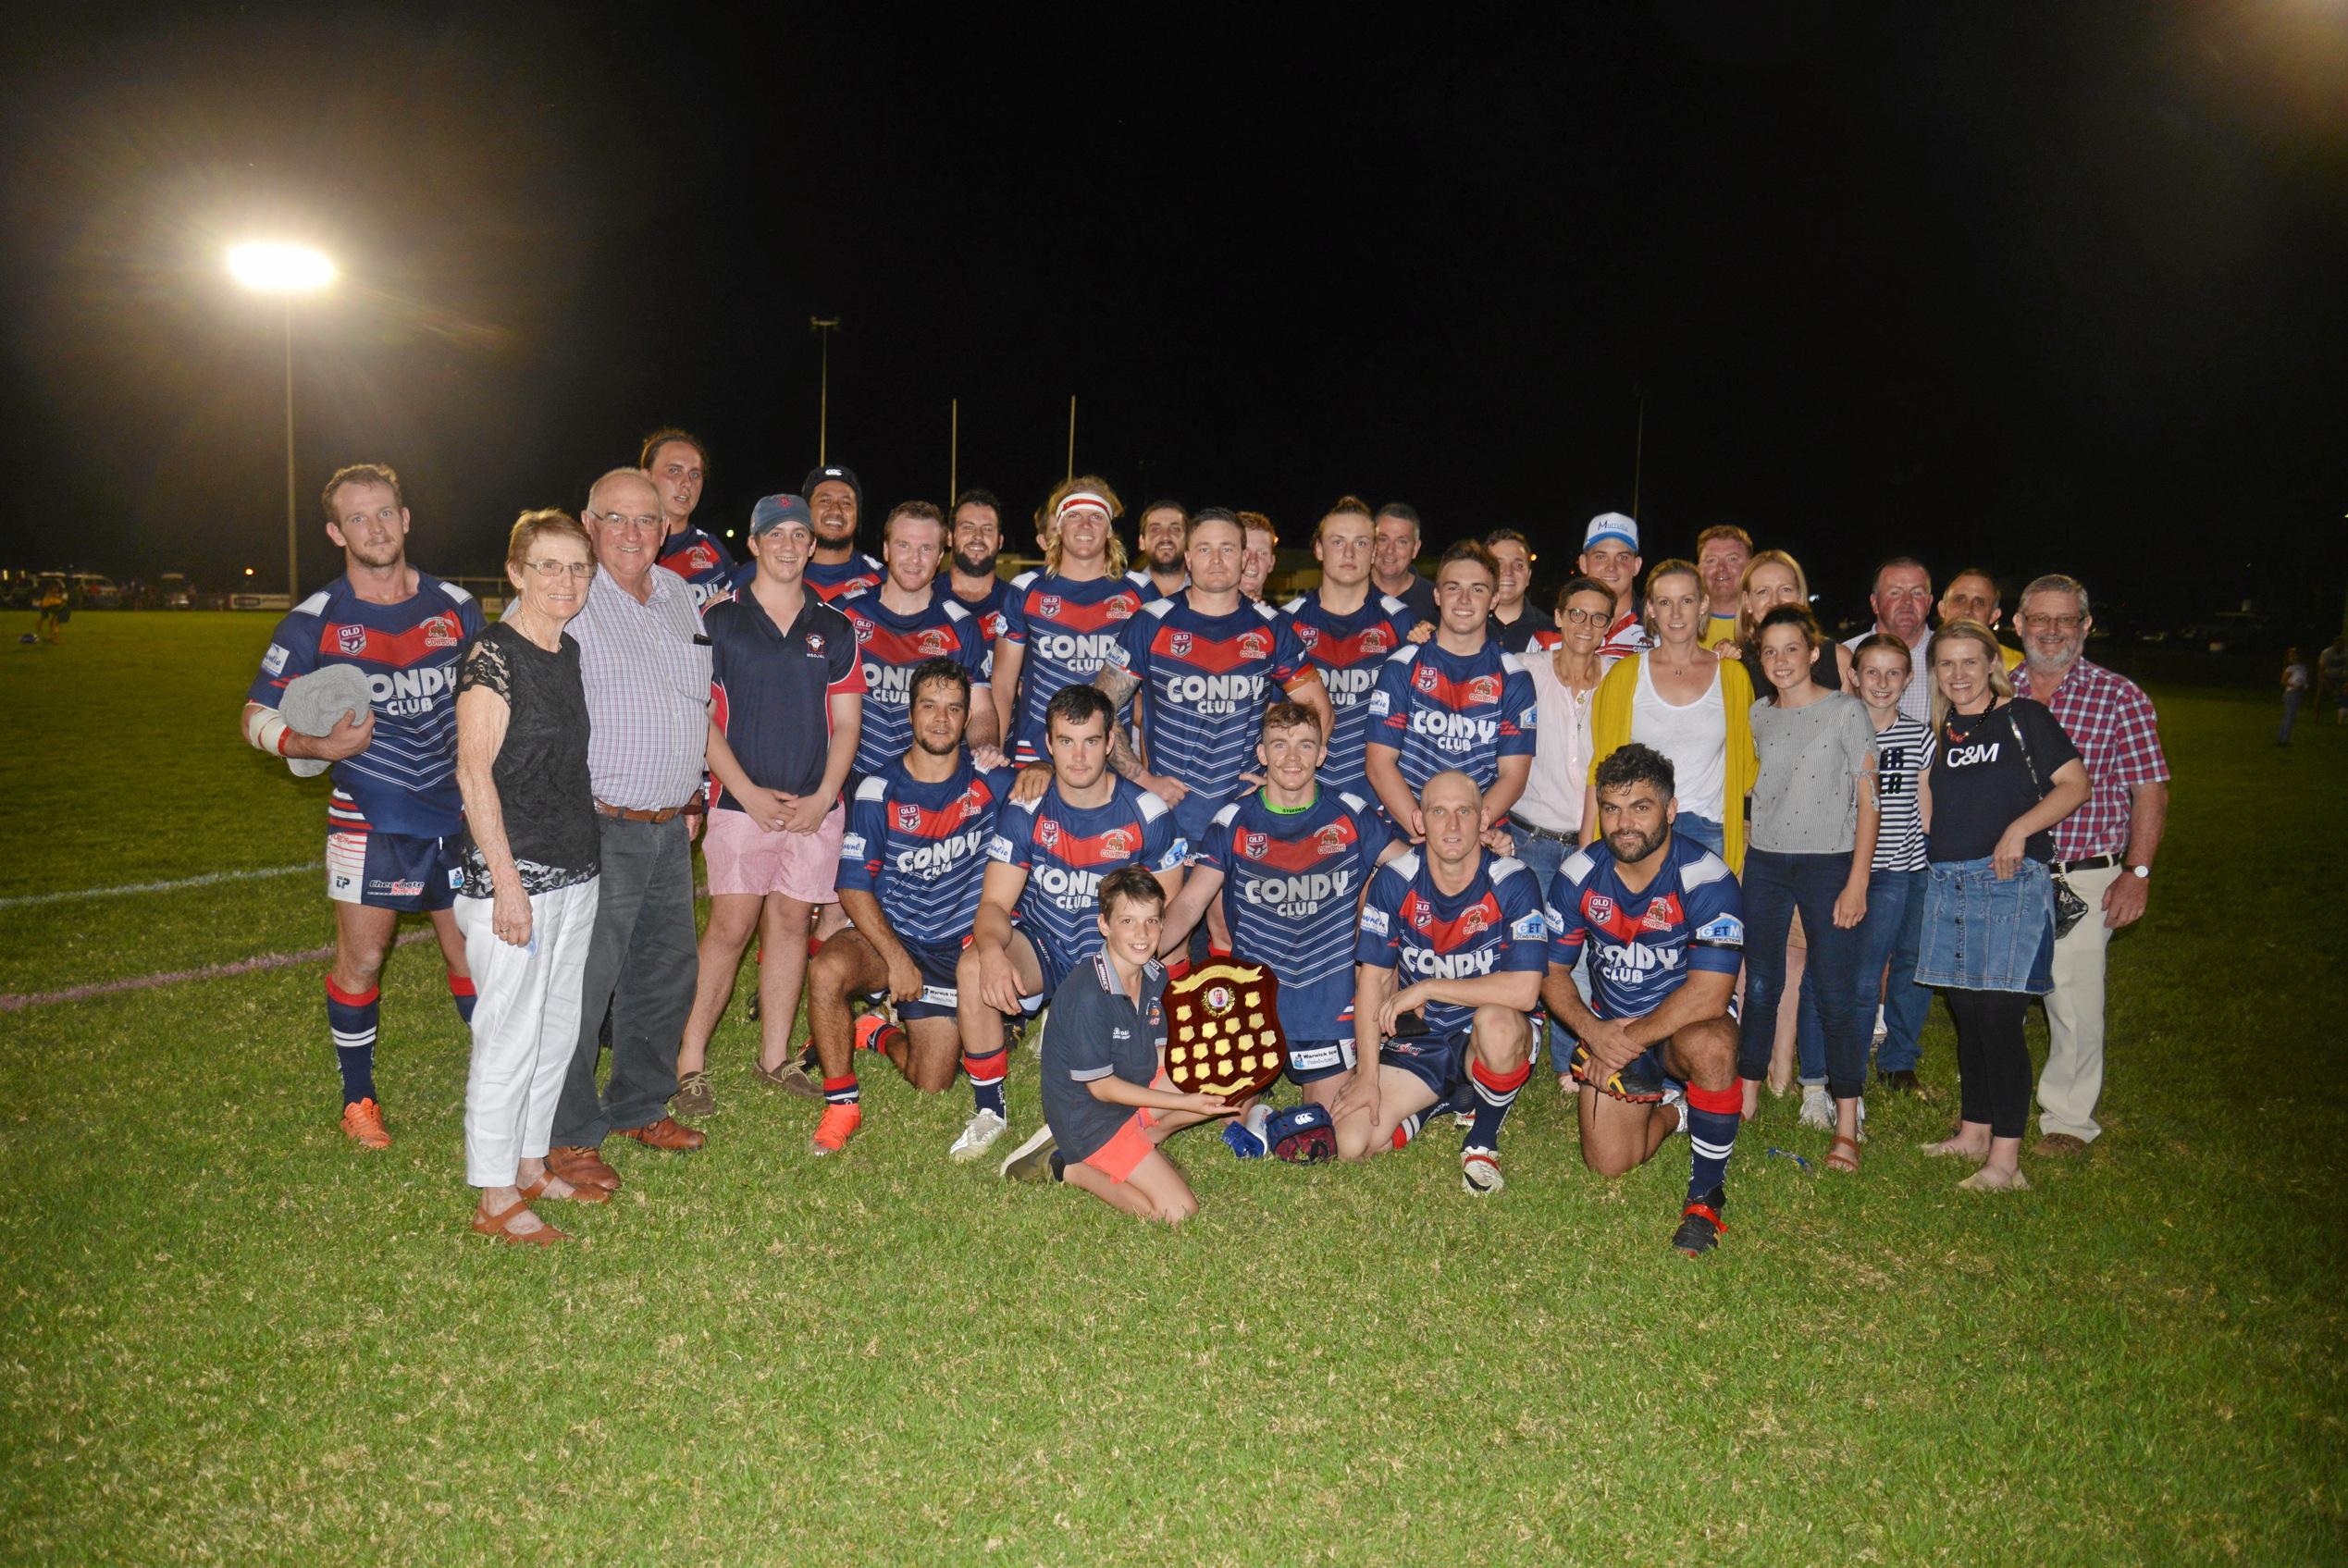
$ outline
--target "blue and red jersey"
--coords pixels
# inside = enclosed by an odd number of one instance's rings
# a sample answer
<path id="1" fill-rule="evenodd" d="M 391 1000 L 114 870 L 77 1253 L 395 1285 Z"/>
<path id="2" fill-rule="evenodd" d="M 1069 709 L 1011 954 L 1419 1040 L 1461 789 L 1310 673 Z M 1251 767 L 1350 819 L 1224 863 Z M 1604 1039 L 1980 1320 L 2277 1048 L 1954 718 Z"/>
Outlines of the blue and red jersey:
<path id="1" fill-rule="evenodd" d="M 1111 662 L 1141 682 L 1136 709 L 1148 768 L 1187 785 L 1190 793 L 1174 809 L 1185 837 L 1198 843 L 1217 812 L 1240 791 L 1239 775 L 1252 767 L 1263 709 L 1307 668 L 1303 647 L 1279 611 L 1244 599 L 1231 612 L 1213 616 L 1193 608 L 1186 595 L 1145 603 L 1141 613 L 1124 623 L 1108 655 Z"/>
<path id="2" fill-rule="evenodd" d="M 1475 654 L 1450 654 L 1434 641 L 1403 647 L 1381 666 L 1367 704 L 1371 727 L 1366 742 L 1394 748 L 1399 773 L 1415 796 L 1439 772 L 1459 770 L 1488 791 L 1496 780 L 1501 757 L 1534 755 L 1537 710 L 1535 688 L 1521 662 L 1488 638 Z"/>
<path id="3" fill-rule="evenodd" d="M 1580 849 L 1563 860 L 1551 886 L 1548 907 L 1551 961 L 1569 969 L 1588 952 L 1591 961 L 1591 1008 L 1602 1019 L 1625 1019 L 1650 1015 L 1696 970 L 1734 976 L 1741 965 L 1744 932 L 1739 885 L 1724 861 L 1691 839 L 1674 833 L 1662 852 L 1662 861 L 1644 889 L 1635 893 L 1623 884 L 1614 858 L 1600 845 Z"/>
<path id="4" fill-rule="evenodd" d="M 1311 664 L 1320 671 L 1334 714 L 1334 727 L 1325 748 L 1319 777 L 1324 785 L 1367 794 L 1363 748 L 1370 732 L 1369 698 L 1383 662 L 1403 646 L 1417 619 L 1400 599 L 1371 592 L 1359 611 L 1341 615 L 1325 609 L 1316 590 L 1291 599 L 1284 608 Z"/>
<path id="5" fill-rule="evenodd" d="M 1099 883 L 1110 872 L 1134 863 L 1160 874 L 1182 865 L 1188 849 L 1165 802 L 1124 779 L 1112 775 L 1112 797 L 1101 807 L 1075 807 L 1063 800 L 1056 782 L 1032 802 L 1005 804 L 987 851 L 990 860 L 1025 870 L 1029 875 L 1016 909 L 1021 931 L 1048 952 L 1062 973 L 1102 946 L 1096 918 Z"/>
<path id="6" fill-rule="evenodd" d="M 864 552 L 852 550 L 847 560 L 841 562 L 824 562 L 810 558 L 805 566 L 803 579 L 807 588 L 827 603 L 834 602 L 846 594 L 861 587 L 876 590 L 885 577 L 885 568 L 880 561 Z"/>
<path id="7" fill-rule="evenodd" d="M 1151 572 L 1145 566 L 1129 571 L 1125 579 L 1135 587 L 1145 604 L 1181 597 L 1189 586 L 1186 574 L 1184 582 L 1170 593 L 1161 588 Z"/>
<path id="8" fill-rule="evenodd" d="M 682 529 L 669 535 L 661 545 L 657 563 L 682 577 L 689 586 L 696 610 L 705 609 L 711 600 L 732 593 L 737 566 L 727 548 L 719 540 L 690 522 Z"/>
<path id="9" fill-rule="evenodd" d="M 981 771 L 965 753 L 956 772 L 945 781 L 930 784 L 913 778 L 899 757 L 862 780 L 847 809 L 836 887 L 871 893 L 878 900 L 892 930 L 907 945 L 957 948 L 974 928 L 989 845 L 1016 775 L 1011 769 Z"/>
<path id="10" fill-rule="evenodd" d="M 951 577 L 942 576 L 939 580 L 941 593 L 960 604 L 977 620 L 982 636 L 990 648 L 1005 628 L 1004 603 L 1009 586 L 1000 577 L 992 577 L 985 594 L 976 600 L 962 599 L 951 590 Z"/>
<path id="11" fill-rule="evenodd" d="M 1297 811 L 1276 810 L 1258 789 L 1225 805 L 1193 849 L 1196 858 L 1224 876 L 1220 893 L 1236 956 L 1271 967 L 1278 980 L 1278 1011 L 1283 1032 L 1291 1045 L 1350 1038 L 1353 992 L 1353 948 L 1359 899 L 1393 834 L 1383 818 L 1361 796 L 1323 787 L 1310 805 Z"/>
<path id="12" fill-rule="evenodd" d="M 853 767 L 859 774 L 877 774 L 887 762 L 905 756 L 912 745 L 910 710 L 912 672 L 932 658 L 948 658 L 964 668 L 975 688 L 989 687 L 992 656 L 974 615 L 950 595 L 933 590 L 929 604 L 907 616 L 898 614 L 883 605 L 879 589 L 859 587 L 832 602 L 853 626 L 866 685 L 859 745 Z"/>
<path id="13" fill-rule="evenodd" d="M 1362 914 L 1354 957 L 1360 964 L 1399 971 L 1401 985 L 1429 980 L 1470 980 L 1497 973 L 1545 971 L 1551 956 L 1548 928 L 1533 874 L 1522 862 L 1478 849 L 1478 866 L 1463 892 L 1450 895 L 1436 886 L 1426 857 L 1414 851 L 1395 858 L 1374 873 Z M 1427 1032 L 1439 1037 L 1466 1032 L 1476 1013 L 1473 1006 L 1430 1001 L 1423 1008 Z"/>
<path id="14" fill-rule="evenodd" d="M 1050 698 L 1069 685 L 1090 683 L 1110 657 L 1124 625 L 1141 612 L 1143 595 L 1123 577 L 1074 580 L 1041 571 L 1031 571 L 1012 579 L 1003 602 L 1005 623 L 1002 639 L 1024 649 L 1017 715 L 1011 737 L 1019 761 L 1048 758 L 1044 713 Z"/>
<path id="15" fill-rule="evenodd" d="M 753 593 L 713 603 L 702 620 L 712 647 L 712 717 L 745 772 L 760 786 L 793 795 L 809 795 L 821 785 L 828 759 L 832 697 L 865 689 L 854 631 L 844 615 L 813 597 L 803 597 L 800 611 L 788 628 L 777 627 Z M 739 811 L 739 803 L 713 783 L 713 805 Z"/>
<path id="16" fill-rule="evenodd" d="M 463 589 L 418 570 L 414 595 L 394 605 L 361 599 L 342 576 L 303 600 L 278 623 L 248 695 L 249 701 L 279 708 L 287 683 L 328 664 L 351 664 L 366 675 L 376 724 L 366 750 L 331 764 L 336 795 L 329 806 L 330 826 L 338 833 L 382 832 L 418 837 L 453 836 L 462 827 L 462 802 L 455 778 L 456 666 L 485 623 L 476 599 Z"/>

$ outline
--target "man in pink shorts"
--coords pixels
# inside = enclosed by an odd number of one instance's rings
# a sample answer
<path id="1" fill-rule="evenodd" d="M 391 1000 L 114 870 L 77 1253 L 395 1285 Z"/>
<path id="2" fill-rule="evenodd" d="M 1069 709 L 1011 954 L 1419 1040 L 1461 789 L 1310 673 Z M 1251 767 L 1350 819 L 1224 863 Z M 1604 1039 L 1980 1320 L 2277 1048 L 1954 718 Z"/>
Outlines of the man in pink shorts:
<path id="1" fill-rule="evenodd" d="M 754 932 L 761 937 L 760 1076 L 779 1085 L 786 1080 L 790 1033 L 799 1007 L 812 911 L 833 900 L 845 818 L 841 796 L 859 736 L 864 680 L 853 629 L 845 617 L 805 588 L 803 577 L 815 538 L 806 500 L 785 494 L 763 498 L 754 507 L 748 539 L 757 573 L 735 599 L 711 606 L 703 619 L 712 648 L 712 708 L 708 759 L 715 784 L 704 849 L 712 908 L 699 945 L 698 986 L 677 1060 L 680 1073 L 703 1070 L 708 1043 L 731 997 L 742 954 Z"/>

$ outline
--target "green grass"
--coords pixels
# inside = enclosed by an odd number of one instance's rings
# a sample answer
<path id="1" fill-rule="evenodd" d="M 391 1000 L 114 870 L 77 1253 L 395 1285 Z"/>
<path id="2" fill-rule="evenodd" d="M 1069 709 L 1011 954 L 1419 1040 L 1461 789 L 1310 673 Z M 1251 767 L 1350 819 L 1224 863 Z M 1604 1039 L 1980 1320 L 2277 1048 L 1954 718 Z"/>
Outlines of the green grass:
<path id="1" fill-rule="evenodd" d="M 497 1249 L 465 1232 L 459 1120 L 466 1053 L 428 945 L 402 951 L 387 980 L 380 1074 L 398 1144 L 376 1156 L 343 1144 L 310 966 L 0 1015 L 0 1557 L 34 1561 L 1528 1562 L 2304 1562 L 2343 1559 L 2343 1239 L 2333 1156 L 2347 1101 L 2337 1065 L 2343 732 L 2310 729 L 2279 755 L 2266 700 L 2158 692 L 2180 788 L 2149 920 L 2116 947 L 2107 1135 L 2081 1167 L 2031 1166 L 2035 1192 L 1978 1200 L 1912 1148 L 1949 1117 L 1952 1043 L 1938 1014 L 1926 1050 L 1934 1103 L 1878 1101 L 1860 1179 L 1814 1179 L 1761 1149 L 1823 1150 L 1780 1101 L 1740 1141 L 1725 1246 L 1695 1265 L 1665 1247 L 1686 1172 L 1686 1145 L 1612 1185 L 1579 1169 L 1570 1116 L 1537 1086 L 1510 1121 L 1507 1192 L 1480 1204 L 1458 1191 L 1453 1133 L 1357 1170 L 1236 1164 L 1207 1133 L 1171 1143 L 1205 1205 L 1182 1233 L 1143 1228 L 1068 1191 L 1008 1187 L 942 1157 L 968 1108 L 867 1072 L 867 1128 L 842 1158 L 807 1152 L 815 1110 L 751 1080 L 749 1026 L 730 1019 L 712 1054 L 722 1108 L 698 1155 L 613 1149 L 629 1184 L 606 1209 L 557 1212 L 586 1241 L 547 1255 Z M 0 896 L 315 859 L 324 793 L 241 747 L 233 720 L 266 619 L 88 614 L 61 648 L 5 648 L 0 690 L 19 742 L 0 750 Z M 331 928 L 314 874 L 175 894 L 0 908 L 0 991 L 34 991 L 324 944 Z M 1014 1118 L 1034 1117 L 1032 1056 L 1013 1065 Z"/>

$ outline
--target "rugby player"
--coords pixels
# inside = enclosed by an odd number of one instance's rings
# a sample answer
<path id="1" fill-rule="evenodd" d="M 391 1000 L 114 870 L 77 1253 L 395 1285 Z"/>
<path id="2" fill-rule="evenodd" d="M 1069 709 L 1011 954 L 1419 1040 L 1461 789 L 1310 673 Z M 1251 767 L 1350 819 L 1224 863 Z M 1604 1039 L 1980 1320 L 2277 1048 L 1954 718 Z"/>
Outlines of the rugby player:
<path id="1" fill-rule="evenodd" d="M 905 1032 L 882 1048 L 907 1080 L 924 1093 L 943 1093 L 954 1080 L 958 1054 L 957 970 L 960 948 L 975 921 L 989 845 L 1013 775 L 1009 769 L 982 770 L 963 750 L 966 722 L 986 705 L 974 695 L 968 662 L 943 656 L 921 662 L 908 673 L 910 747 L 862 779 L 851 801 L 840 853 L 836 894 L 853 926 L 829 938 L 810 962 L 807 991 L 810 1032 L 822 1067 L 826 1108 L 810 1141 L 819 1155 L 839 1151 L 861 1120 L 853 1054 L 859 1025 L 850 1004 L 858 995 L 883 992 L 894 1004 Z"/>
<path id="2" fill-rule="evenodd" d="M 1149 504 L 1141 514 L 1138 535 L 1142 563 L 1125 575 L 1142 592 L 1144 601 L 1178 596 L 1189 583 L 1185 571 L 1189 513 L 1180 502 L 1164 499 Z"/>
<path id="3" fill-rule="evenodd" d="M 1007 747 L 1021 763 L 1047 759 L 1044 710 L 1052 697 L 1068 685 L 1090 684 L 1109 657 L 1122 625 L 1140 612 L 1143 593 L 1124 577 L 1123 546 L 1112 526 L 1122 507 L 1106 482 L 1094 475 L 1079 475 L 1056 488 L 1047 503 L 1044 544 L 1046 566 L 1014 577 L 1004 599 L 1005 627 L 995 647 L 994 689 Z"/>
<path id="4" fill-rule="evenodd" d="M 972 747 L 992 747 L 996 737 L 996 716 L 989 685 L 991 659 L 976 617 L 949 593 L 940 593 L 934 585 L 944 544 L 944 521 L 934 504 L 917 500 L 900 503 L 890 512 L 884 528 L 884 555 L 888 575 L 877 588 L 853 587 L 832 601 L 853 626 L 867 685 L 854 766 L 855 780 L 876 774 L 890 761 L 905 756 L 912 743 L 909 707 L 911 673 L 927 661 L 944 657 L 962 665 L 972 686 L 968 741 Z"/>
<path id="5" fill-rule="evenodd" d="M 1371 571 L 1377 546 L 1369 504 L 1351 495 L 1340 498 L 1317 524 L 1313 549 L 1323 570 L 1318 586 L 1283 606 L 1312 664 L 1319 671 L 1335 718 L 1323 755 L 1321 781 L 1331 789 L 1371 795 L 1365 772 L 1364 747 L 1369 729 L 1368 698 L 1384 661 L 1408 642 L 1415 628 L 1424 626 L 1400 598 L 1372 590 Z"/>
<path id="6" fill-rule="evenodd" d="M 1696 842 L 1673 833 L 1675 779 L 1669 759 L 1635 742 L 1613 752 L 1592 772 L 1603 848 L 1589 843 L 1563 861 L 1551 886 L 1547 916 L 1552 935 L 1542 999 L 1581 1045 L 1572 1057 L 1583 1163 L 1611 1178 L 1644 1163 L 1683 1125 L 1690 1134 L 1692 1177 L 1673 1246 L 1692 1257 L 1712 1249 L 1724 1228 L 1724 1173 L 1742 1117 L 1736 1067 L 1738 1027 L 1727 1015 L 1744 943 L 1740 889 L 1725 863 Z M 1591 999 L 1585 1004 L 1572 975 L 1586 951 L 1591 958 Z"/>
<path id="7" fill-rule="evenodd" d="M 1008 587 L 995 571 L 1002 539 L 999 500 L 988 489 L 968 488 L 956 498 L 951 519 L 951 569 L 948 586 L 952 596 L 978 619 L 981 633 L 990 648 L 1004 628 L 1002 604 Z"/>
<path id="8" fill-rule="evenodd" d="M 1242 511 L 1239 515 L 1244 537 L 1239 589 L 1242 595 L 1252 602 L 1261 602 L 1269 575 L 1276 562 L 1279 535 L 1267 515 L 1258 512 Z"/>
<path id="9" fill-rule="evenodd" d="M 296 605 L 277 625 L 243 708 L 241 727 L 248 743 L 272 756 L 332 763 L 325 860 L 327 890 L 336 916 L 335 956 L 326 982 L 327 1019 L 343 1084 L 342 1130 L 371 1150 L 389 1147 L 372 1070 L 378 1023 L 379 976 L 402 911 L 428 913 L 447 967 L 448 985 L 461 1018 L 469 1025 L 476 994 L 452 908 L 460 876 L 461 800 L 455 778 L 455 673 L 464 649 L 485 623 L 473 596 L 409 564 L 404 549 L 412 520 L 395 474 L 388 465 L 362 463 L 338 469 L 322 491 L 327 537 L 345 553 L 346 573 Z M 370 710 L 320 737 L 290 730 L 278 708 L 286 684 L 327 664 L 352 664 L 367 676 Z"/>
<path id="10" fill-rule="evenodd" d="M 1108 769 L 1114 711 L 1107 698 L 1090 685 L 1074 685 L 1055 693 L 1044 713 L 1054 778 L 1033 800 L 1005 807 L 992 839 L 972 935 L 955 970 L 963 1061 L 973 1092 L 974 1115 L 949 1152 L 956 1160 L 974 1159 L 992 1144 L 1007 1125 L 1003 1083 L 1007 1059 L 1006 1022 L 1030 1009 L 1026 999 L 1048 997 L 1075 967 L 1101 946 L 1095 900 L 1101 878 L 1122 866 L 1139 864 L 1157 876 L 1170 898 L 1178 891 L 1187 847 L 1165 802 Z"/>
<path id="11" fill-rule="evenodd" d="M 644 441 L 638 464 L 650 475 L 660 497 L 664 533 L 655 563 L 685 579 L 696 609 L 704 609 L 712 599 L 730 593 L 737 566 L 726 546 L 690 521 L 704 490 L 708 463 L 706 450 L 698 438 L 681 429 L 669 426 L 654 433 Z"/>
<path id="12" fill-rule="evenodd" d="M 1430 779 L 1412 815 L 1425 823 L 1425 848 L 1400 856 L 1374 872 L 1360 916 L 1353 1014 L 1355 1065 L 1330 1102 L 1340 1156 L 1358 1160 L 1378 1150 L 1404 1147 L 1434 1107 L 1459 1105 L 1472 1089 L 1473 1118 L 1462 1154 L 1463 1184 L 1470 1194 L 1489 1195 L 1503 1189 L 1497 1147 L 1502 1120 L 1530 1072 L 1531 1017 L 1539 1006 L 1550 944 L 1539 893 L 1522 862 L 1490 854 L 1482 845 L 1485 806 L 1473 779 L 1447 770 Z"/>
<path id="13" fill-rule="evenodd" d="M 813 513 L 815 546 L 802 576 L 806 588 L 828 604 L 857 586 L 877 587 L 887 574 L 882 562 L 856 549 L 861 500 L 860 485 L 852 470 L 841 465 L 822 465 L 808 474 L 801 491 Z"/>
<path id="14" fill-rule="evenodd" d="M 1370 728 L 1364 751 L 1368 782 L 1394 821 L 1415 840 L 1423 835 L 1416 797 L 1438 772 L 1455 770 L 1467 775 L 1481 794 L 1489 830 L 1498 827 L 1524 790 L 1536 747 L 1537 698 L 1531 679 L 1514 655 L 1507 653 L 1489 636 L 1489 610 L 1499 573 L 1489 549 L 1474 540 L 1460 540 L 1444 553 L 1437 575 L 1438 629 L 1428 643 L 1401 648 L 1381 668 L 1368 701 Z"/>
<path id="15" fill-rule="evenodd" d="M 1277 981 L 1277 1015 L 1287 1047 L 1287 1072 L 1311 1103 L 1328 1107 L 1355 1061 L 1352 1012 L 1355 985 L 1351 957 L 1362 900 L 1375 869 L 1404 852 L 1380 813 L 1358 795 L 1334 790 L 1316 778 L 1322 758 L 1322 717 L 1301 704 L 1282 700 L 1265 709 L 1254 755 L 1266 783 L 1223 807 L 1193 849 L 1181 890 L 1164 916 L 1160 953 L 1175 954 L 1218 894 L 1236 956 L 1269 967 Z"/>
<path id="16" fill-rule="evenodd" d="M 1326 730 L 1333 719 L 1328 698 L 1293 630 L 1279 611 L 1240 597 L 1243 531 L 1231 512 L 1213 507 L 1200 510 L 1188 524 L 1186 559 L 1191 585 L 1177 597 L 1152 601 L 1123 625 L 1094 683 L 1120 710 L 1139 691 L 1139 753 L 1119 734 L 1113 746 L 1112 767 L 1174 808 L 1178 828 L 1189 843 L 1202 843 L 1213 816 L 1239 794 L 1261 713 L 1274 686 L 1310 710 Z"/>

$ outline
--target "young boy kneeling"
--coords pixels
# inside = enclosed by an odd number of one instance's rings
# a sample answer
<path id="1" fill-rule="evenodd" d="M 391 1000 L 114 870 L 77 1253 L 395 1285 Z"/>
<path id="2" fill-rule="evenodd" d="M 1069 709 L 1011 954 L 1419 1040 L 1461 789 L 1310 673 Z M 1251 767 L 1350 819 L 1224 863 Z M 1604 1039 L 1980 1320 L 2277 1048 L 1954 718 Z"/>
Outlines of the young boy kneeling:
<path id="1" fill-rule="evenodd" d="M 1155 958 L 1166 896 L 1155 875 L 1142 866 L 1129 866 L 1103 878 L 1098 892 L 1103 950 L 1073 969 L 1054 994 L 1041 1049 L 1042 1101 L 1046 1125 L 1004 1162 L 1001 1174 L 1008 1179 L 1065 1180 L 1129 1213 L 1177 1224 L 1196 1211 L 1197 1202 L 1182 1174 L 1156 1147 L 1171 1131 L 1236 1110 L 1212 1095 L 1180 1093 L 1167 1086 L 1160 1068 L 1168 1037 L 1162 1000 L 1168 975 Z"/>

